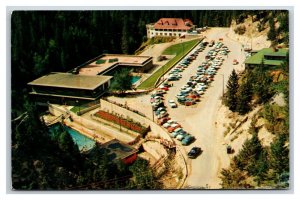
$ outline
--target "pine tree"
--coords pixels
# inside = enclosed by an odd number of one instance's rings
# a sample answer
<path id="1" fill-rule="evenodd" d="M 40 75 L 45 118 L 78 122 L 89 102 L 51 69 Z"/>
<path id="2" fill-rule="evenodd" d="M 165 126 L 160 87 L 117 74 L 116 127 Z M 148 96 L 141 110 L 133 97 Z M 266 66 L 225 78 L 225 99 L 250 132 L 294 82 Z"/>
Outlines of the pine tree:
<path id="1" fill-rule="evenodd" d="M 239 87 L 238 82 L 238 76 L 235 71 L 236 70 L 233 70 L 229 78 L 227 85 L 227 92 L 225 98 L 225 103 L 229 108 L 232 112 L 236 111 L 237 105 L 237 92 Z"/>
<path id="2" fill-rule="evenodd" d="M 268 39 L 268 40 L 272 41 L 272 42 L 276 40 L 276 33 L 274 19 L 271 17 L 269 20 L 269 25 L 270 29 L 267 35 Z"/>
<path id="3" fill-rule="evenodd" d="M 243 83 L 239 88 L 238 94 L 237 97 L 237 111 L 240 112 L 238 113 L 243 115 L 246 114 L 249 110 L 250 112 L 251 107 L 250 106 L 250 102 L 252 98 L 252 89 L 251 85 L 247 79 L 246 83 Z"/>
<path id="4" fill-rule="evenodd" d="M 274 92 L 272 89 L 271 85 L 272 83 L 272 79 L 268 71 L 265 70 L 265 67 L 263 59 L 261 65 L 253 70 L 251 81 L 253 84 L 253 93 L 257 95 L 258 99 L 257 98 L 257 103 L 264 103 L 266 102 L 273 96 Z"/>
<path id="5" fill-rule="evenodd" d="M 262 146 L 258 138 L 258 134 L 256 133 L 254 133 L 251 139 L 246 141 L 243 145 L 243 147 L 242 149 L 236 157 L 236 163 L 239 169 L 244 170 L 245 170 L 251 175 L 256 175 L 257 173 L 257 169 L 255 166 L 257 161 L 261 155 L 261 154 L 263 150 Z"/>
<path id="6" fill-rule="evenodd" d="M 114 78 L 111 84 L 110 89 L 110 90 L 115 91 L 120 91 L 122 93 L 127 90 L 131 89 L 132 84 L 131 83 L 131 76 L 129 76 L 130 70 L 124 68 L 114 74 Z"/>
<path id="7" fill-rule="evenodd" d="M 270 164 L 272 168 L 277 174 L 281 174 L 284 172 L 288 172 L 289 170 L 289 150 L 287 145 L 286 144 L 286 138 L 287 138 L 285 134 L 280 134 L 274 141 L 271 145 L 270 160 Z"/>
<path id="8" fill-rule="evenodd" d="M 146 160 L 139 158 L 138 158 L 133 165 L 129 167 L 129 169 L 132 173 L 133 175 L 133 179 L 131 183 L 132 190 L 133 189 L 156 189 L 160 188 L 160 185 L 158 181 L 157 181 L 151 168 L 148 167 L 148 164 Z"/>

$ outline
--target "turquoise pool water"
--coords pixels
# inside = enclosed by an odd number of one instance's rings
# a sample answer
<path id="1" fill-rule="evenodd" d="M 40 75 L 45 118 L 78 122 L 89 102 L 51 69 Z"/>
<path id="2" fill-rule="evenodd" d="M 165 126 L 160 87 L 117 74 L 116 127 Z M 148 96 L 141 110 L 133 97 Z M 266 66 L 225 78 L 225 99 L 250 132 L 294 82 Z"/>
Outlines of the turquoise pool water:
<path id="1" fill-rule="evenodd" d="M 137 82 L 141 77 L 139 76 L 131 76 L 131 83 L 133 84 Z"/>
<path id="2" fill-rule="evenodd" d="M 73 129 L 66 126 L 64 126 L 65 130 L 69 133 L 73 140 L 77 145 L 80 151 L 85 151 L 90 149 L 93 148 L 96 142 L 85 136 L 81 134 L 77 131 Z M 59 129 L 59 126 L 61 126 L 57 124 L 50 127 L 50 132 L 56 130 L 54 129 Z"/>

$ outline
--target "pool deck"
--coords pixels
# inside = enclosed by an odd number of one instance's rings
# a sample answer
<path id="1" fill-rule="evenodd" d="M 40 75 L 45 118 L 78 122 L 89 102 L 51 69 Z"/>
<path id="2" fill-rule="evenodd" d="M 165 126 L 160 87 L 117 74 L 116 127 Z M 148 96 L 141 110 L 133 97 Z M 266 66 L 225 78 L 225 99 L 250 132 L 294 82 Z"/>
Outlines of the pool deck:
<path id="1" fill-rule="evenodd" d="M 65 115 L 68 112 L 71 116 L 72 120 L 68 119 L 64 120 L 65 125 L 66 125 L 84 135 L 102 144 L 114 139 L 117 139 L 124 143 L 129 144 L 127 143 L 131 143 L 137 138 L 125 133 L 120 131 L 114 128 L 94 120 L 91 116 L 93 115 L 93 113 L 98 111 L 98 109 L 93 110 L 86 113 L 81 116 L 79 116 L 76 114 L 68 110 L 72 107 L 68 107 L 61 105 L 53 105 L 52 103 L 52 107 L 55 107 L 56 111 L 55 115 L 58 116 L 62 114 L 63 111 Z"/>
<path id="2" fill-rule="evenodd" d="M 114 138 L 109 137 L 106 135 L 104 136 L 103 134 L 96 130 L 96 131 L 88 129 L 89 128 L 84 127 L 81 125 L 76 123 L 66 122 L 65 121 L 65 125 L 75 130 L 81 134 L 95 141 L 96 141 L 101 144 L 105 143 L 113 139 Z"/>

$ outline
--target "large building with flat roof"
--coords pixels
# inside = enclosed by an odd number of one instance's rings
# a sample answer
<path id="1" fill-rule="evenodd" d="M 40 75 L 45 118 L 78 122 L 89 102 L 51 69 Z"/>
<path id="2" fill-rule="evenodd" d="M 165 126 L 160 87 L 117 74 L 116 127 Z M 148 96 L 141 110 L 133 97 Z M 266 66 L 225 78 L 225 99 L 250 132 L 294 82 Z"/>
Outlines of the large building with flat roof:
<path id="1" fill-rule="evenodd" d="M 27 84 L 32 88 L 30 94 L 35 98 L 36 102 L 42 104 L 49 103 L 68 104 L 72 105 L 79 101 L 92 101 L 98 99 L 102 94 L 106 92 L 110 84 L 111 76 L 93 76 L 76 74 L 68 73 L 51 73 L 37 79 Z"/>
<path id="2" fill-rule="evenodd" d="M 272 67 L 277 67 L 282 65 L 287 58 L 288 54 L 288 49 L 284 48 L 280 49 L 268 48 L 264 48 L 245 60 L 245 68 L 252 68 L 261 65 L 262 63 L 263 62 L 265 66 Z"/>
<path id="3" fill-rule="evenodd" d="M 196 27 L 194 26 L 192 21 L 188 19 L 176 18 L 160 18 L 156 23 L 148 24 L 146 25 L 147 33 L 147 37 L 150 38 L 157 36 L 181 37 L 182 36 L 186 34 L 190 31 Z"/>
<path id="4" fill-rule="evenodd" d="M 103 54 L 89 61 L 77 68 L 79 74 L 86 75 L 102 75 L 118 67 L 119 68 L 124 67 L 128 67 L 132 68 L 134 72 L 141 73 L 145 72 L 149 70 L 153 67 L 153 58 L 149 56 L 138 56 L 134 55 L 116 54 Z"/>

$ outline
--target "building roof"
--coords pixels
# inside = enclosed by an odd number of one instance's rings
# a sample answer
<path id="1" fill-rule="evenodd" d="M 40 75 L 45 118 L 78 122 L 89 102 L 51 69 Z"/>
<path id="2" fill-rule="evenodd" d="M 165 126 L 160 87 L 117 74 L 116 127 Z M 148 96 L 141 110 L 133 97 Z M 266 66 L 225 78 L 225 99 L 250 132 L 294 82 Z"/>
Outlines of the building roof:
<path id="1" fill-rule="evenodd" d="M 262 61 L 267 65 L 274 65 L 278 66 L 282 64 L 284 62 L 281 60 L 270 60 L 264 59 L 264 57 L 265 55 L 270 56 L 278 56 L 282 57 L 287 56 L 288 50 L 288 49 L 281 48 L 283 49 L 278 49 L 278 51 L 275 51 L 271 48 L 265 48 L 261 50 L 257 52 L 257 53 L 245 60 L 245 64 L 261 64 L 262 62 Z"/>
<path id="2" fill-rule="evenodd" d="M 154 24 L 154 28 L 157 29 L 174 29 L 189 30 L 193 24 L 191 20 L 187 19 L 177 18 L 161 18 Z"/>
<path id="3" fill-rule="evenodd" d="M 143 67 L 144 65 L 152 60 L 152 57 L 148 56 L 124 55 L 126 54 L 104 54 L 100 56 L 99 56 L 95 59 L 94 59 L 87 63 L 79 69 L 79 74 L 88 75 L 95 75 L 102 74 L 119 65 L 132 66 Z"/>
<path id="4" fill-rule="evenodd" d="M 93 90 L 108 81 L 113 77 L 111 76 L 94 76 L 82 75 L 67 73 L 51 73 L 49 74 L 41 77 L 33 81 L 28 83 L 28 85 L 39 86 L 43 86 L 56 87 L 65 88 L 80 89 Z"/>
<path id="5" fill-rule="evenodd" d="M 121 142 L 116 139 L 114 139 L 110 141 L 101 145 L 101 147 L 107 150 L 108 150 L 108 156 L 112 159 L 110 160 L 119 159 L 123 159 L 129 156 L 130 156 L 138 151 L 138 150 L 134 148 L 129 145 L 125 144 Z"/>

